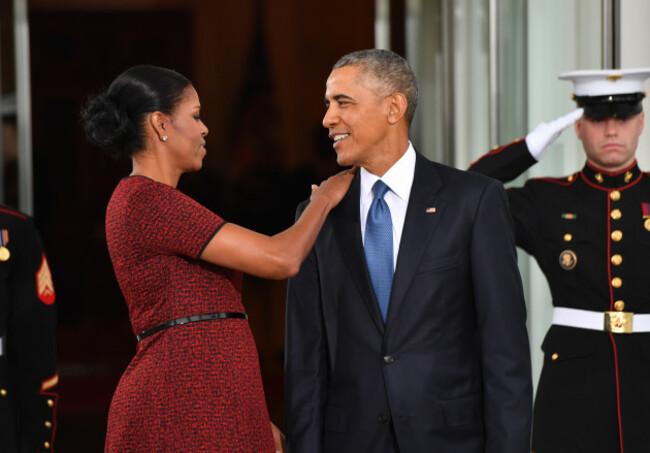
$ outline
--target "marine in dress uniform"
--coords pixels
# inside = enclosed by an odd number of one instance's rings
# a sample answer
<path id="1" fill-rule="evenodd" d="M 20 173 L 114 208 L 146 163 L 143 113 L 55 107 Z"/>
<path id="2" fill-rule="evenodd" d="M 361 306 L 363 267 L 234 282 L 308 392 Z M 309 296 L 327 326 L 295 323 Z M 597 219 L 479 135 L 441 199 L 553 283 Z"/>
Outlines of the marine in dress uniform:
<path id="1" fill-rule="evenodd" d="M 55 413 L 58 397 L 56 392 L 58 380 L 56 365 L 55 332 L 55 293 L 49 267 L 40 237 L 30 217 L 6 205 L 0 204 L 0 453 L 52 452 L 56 427 Z"/>
<path id="2" fill-rule="evenodd" d="M 517 245 L 535 258 L 549 283 L 554 309 L 552 324 L 543 342 L 544 362 L 534 407 L 533 451 L 537 453 L 650 453 L 650 174 L 641 172 L 634 157 L 638 138 L 643 126 L 642 100 L 644 80 L 650 75 L 650 68 L 631 70 L 577 71 L 561 74 L 559 78 L 574 81 L 574 99 L 585 111 L 576 112 L 549 124 L 542 124 L 527 137 L 486 154 L 471 166 L 470 170 L 495 177 L 505 182 L 513 179 L 533 165 L 562 129 L 577 120 L 576 132 L 587 152 L 587 161 L 582 170 L 566 177 L 530 179 L 521 187 L 507 190 L 515 226 Z M 583 120 L 610 129 L 598 145 L 601 152 L 620 151 L 624 139 L 618 132 L 630 122 L 641 122 L 638 132 L 629 133 L 631 161 L 625 167 L 614 170 L 593 157 L 594 141 L 586 143 Z"/>

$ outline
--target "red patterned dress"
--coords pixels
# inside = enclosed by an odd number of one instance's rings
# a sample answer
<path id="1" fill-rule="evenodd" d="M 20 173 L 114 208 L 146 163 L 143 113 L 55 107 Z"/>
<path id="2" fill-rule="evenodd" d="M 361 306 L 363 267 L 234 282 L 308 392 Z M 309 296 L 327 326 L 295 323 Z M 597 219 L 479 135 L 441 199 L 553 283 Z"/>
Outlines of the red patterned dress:
<path id="1" fill-rule="evenodd" d="M 257 351 L 246 319 L 224 319 L 194 322 L 165 329 L 141 340 L 135 355 L 118 384 L 110 407 L 105 452 L 275 452 L 262 384 Z M 222 219 L 176 189 L 142 176 L 133 176 L 122 180 L 115 189 L 107 209 L 106 230 L 108 248 L 116 276 L 127 303 L 133 330 L 136 335 L 159 324 L 182 317 L 219 312 L 244 312 L 241 300 L 241 273 L 198 260 L 203 249 L 224 223 Z"/>

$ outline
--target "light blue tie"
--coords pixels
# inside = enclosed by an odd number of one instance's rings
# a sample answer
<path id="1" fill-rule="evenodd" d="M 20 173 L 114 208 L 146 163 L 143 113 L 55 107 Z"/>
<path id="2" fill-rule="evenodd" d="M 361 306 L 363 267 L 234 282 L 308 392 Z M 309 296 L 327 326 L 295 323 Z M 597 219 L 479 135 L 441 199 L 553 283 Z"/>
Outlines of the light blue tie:
<path id="1" fill-rule="evenodd" d="M 390 188 L 379 179 L 373 186 L 374 199 L 368 213 L 365 229 L 364 249 L 368 268 L 375 293 L 384 322 L 387 314 L 393 278 L 393 246 L 392 223 L 390 210 L 383 197 Z"/>

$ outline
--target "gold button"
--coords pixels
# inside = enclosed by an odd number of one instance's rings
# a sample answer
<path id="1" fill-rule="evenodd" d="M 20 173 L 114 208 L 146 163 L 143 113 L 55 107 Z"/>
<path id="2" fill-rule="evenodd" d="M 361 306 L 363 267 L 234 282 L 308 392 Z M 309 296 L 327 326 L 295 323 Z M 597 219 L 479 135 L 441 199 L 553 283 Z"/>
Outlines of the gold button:
<path id="1" fill-rule="evenodd" d="M 7 390 L 5 389 L 0 389 L 0 396 L 6 397 L 5 396 L 7 395 Z"/>
<path id="2" fill-rule="evenodd" d="M 625 304 L 623 300 L 619 300 L 615 302 L 614 307 L 616 311 L 623 311 L 625 307 Z"/>
<path id="3" fill-rule="evenodd" d="M 575 176 L 573 173 L 571 176 L 570 174 L 567 178 L 568 182 L 572 182 Z"/>
<path id="4" fill-rule="evenodd" d="M 611 261 L 613 265 L 617 266 L 621 264 L 623 259 L 622 260 L 622 256 L 620 254 L 616 254 L 611 257 Z"/>
<path id="5" fill-rule="evenodd" d="M 610 194 L 610 199 L 613 201 L 617 201 L 620 199 L 621 195 L 620 191 L 616 190 L 613 190 Z"/>
<path id="6" fill-rule="evenodd" d="M 620 288 L 622 285 L 622 279 L 618 277 L 616 277 L 612 279 L 611 283 L 614 288 Z"/>
<path id="7" fill-rule="evenodd" d="M 615 209 L 611 211 L 610 215 L 613 220 L 617 220 L 621 218 L 622 215 L 620 210 L 619 209 Z"/>
<path id="8" fill-rule="evenodd" d="M 44 441 L 44 447 L 45 449 L 49 449 L 50 447 L 50 443 L 46 441 L 45 443 Z"/>
<path id="9" fill-rule="evenodd" d="M 604 179 L 602 175 L 603 174 L 597 173 L 594 176 L 595 180 L 600 184 L 602 184 L 604 180 Z"/>
<path id="10" fill-rule="evenodd" d="M 46 403 L 47 403 L 48 407 L 53 407 L 54 405 L 54 401 L 52 399 L 48 399 Z"/>
<path id="11" fill-rule="evenodd" d="M 566 242 L 570 242 L 572 239 L 572 234 L 568 233 L 567 232 L 564 236 L 564 241 Z"/>
<path id="12" fill-rule="evenodd" d="M 631 171 L 627 171 L 625 175 L 624 180 L 626 183 L 630 182 L 631 178 L 632 180 L 633 175 Z"/>
<path id="13" fill-rule="evenodd" d="M 50 421 L 45 421 L 45 423 L 44 423 L 46 428 L 52 428 L 53 425 L 52 424 Z"/>
<path id="14" fill-rule="evenodd" d="M 618 230 L 616 230 L 611 233 L 611 237 L 613 241 L 618 242 L 622 240 L 623 235 L 622 231 Z"/>
<path id="15" fill-rule="evenodd" d="M 552 360 L 554 361 L 558 359 L 559 355 L 557 353 L 553 353 L 551 357 Z"/>

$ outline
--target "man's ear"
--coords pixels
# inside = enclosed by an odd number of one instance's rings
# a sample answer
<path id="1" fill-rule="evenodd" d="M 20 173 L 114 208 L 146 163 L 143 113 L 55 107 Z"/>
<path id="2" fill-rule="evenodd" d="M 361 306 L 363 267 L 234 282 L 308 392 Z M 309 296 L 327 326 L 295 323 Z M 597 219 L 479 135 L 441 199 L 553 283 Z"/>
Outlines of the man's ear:
<path id="1" fill-rule="evenodd" d="M 389 111 L 388 120 L 390 124 L 396 124 L 405 117 L 406 111 L 408 107 L 408 103 L 405 96 L 400 93 L 395 93 L 388 98 L 389 102 Z"/>
<path id="2" fill-rule="evenodd" d="M 574 125 L 575 133 L 578 139 L 582 140 L 581 133 L 581 127 L 583 119 L 583 116 L 576 121 Z"/>
<path id="3" fill-rule="evenodd" d="M 167 140 L 167 136 L 166 125 L 168 122 L 168 117 L 163 113 L 159 111 L 155 111 L 150 115 L 149 120 L 151 126 L 160 140 L 165 141 Z"/>

